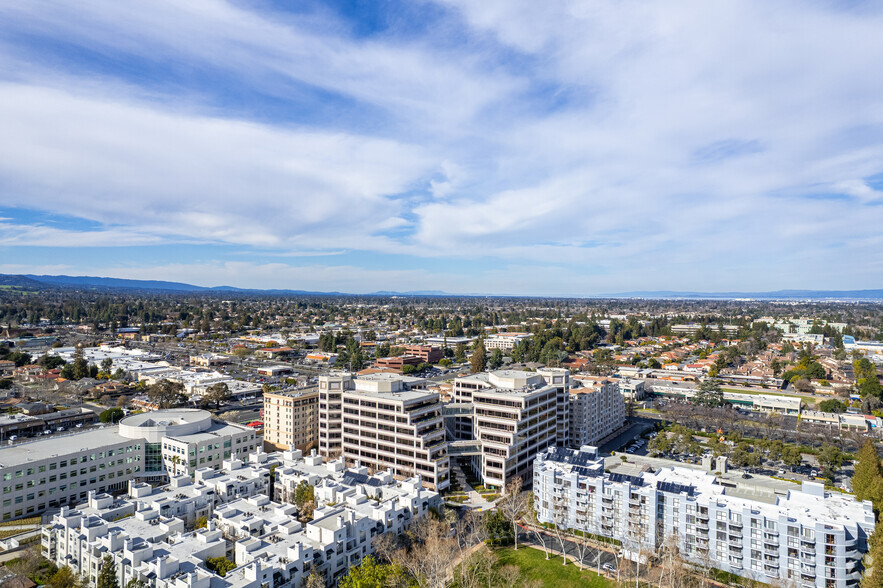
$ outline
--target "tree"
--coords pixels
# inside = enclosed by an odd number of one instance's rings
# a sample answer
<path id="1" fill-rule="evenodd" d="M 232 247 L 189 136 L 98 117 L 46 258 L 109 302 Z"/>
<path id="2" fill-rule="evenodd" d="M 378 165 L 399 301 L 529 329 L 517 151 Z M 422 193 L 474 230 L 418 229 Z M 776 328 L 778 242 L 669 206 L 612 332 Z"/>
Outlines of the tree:
<path id="1" fill-rule="evenodd" d="M 148 586 L 145 581 L 138 578 L 132 578 L 126 583 L 126 588 L 145 588 Z"/>
<path id="2" fill-rule="evenodd" d="M 471 369 L 472 373 L 477 373 L 482 372 L 486 369 L 487 363 L 487 353 L 483 341 L 479 340 L 476 344 L 470 360 Z"/>
<path id="3" fill-rule="evenodd" d="M 785 464 L 791 467 L 796 467 L 800 465 L 802 461 L 802 455 L 799 448 L 789 445 L 783 447 L 781 458 Z"/>
<path id="4" fill-rule="evenodd" d="M 865 557 L 865 569 L 864 576 L 861 582 L 861 588 L 878 588 L 883 585 L 883 521 L 879 521 L 873 534 L 868 540 L 869 546 L 869 550 Z"/>
<path id="5" fill-rule="evenodd" d="M 834 472 L 838 471 L 842 465 L 844 457 L 841 451 L 833 445 L 824 444 L 818 456 L 819 464 L 824 468 Z"/>
<path id="6" fill-rule="evenodd" d="M 205 562 L 207 568 L 222 577 L 226 576 L 226 573 L 236 568 L 236 564 L 225 557 L 216 557 L 212 558 L 207 558 Z"/>
<path id="7" fill-rule="evenodd" d="M 233 354 L 240 360 L 239 362 L 240 366 L 242 366 L 244 359 L 249 356 L 253 354 L 253 349 L 243 346 L 238 346 L 233 349 Z"/>
<path id="8" fill-rule="evenodd" d="M 195 524 L 194 528 L 196 529 L 207 528 L 208 524 L 208 518 L 205 516 L 200 516 L 195 520 Z"/>
<path id="9" fill-rule="evenodd" d="M 457 344 L 454 357 L 454 361 L 457 363 L 464 363 L 466 360 L 466 348 L 465 344 L 461 342 Z"/>
<path id="10" fill-rule="evenodd" d="M 488 539 L 488 543 L 492 545 L 507 545 L 514 540 L 512 527 L 510 527 L 509 521 L 504 513 L 498 509 L 493 509 L 485 512 L 483 520 Z"/>
<path id="11" fill-rule="evenodd" d="M 117 398 L 116 402 L 116 406 L 120 408 L 127 408 L 131 403 L 131 397 L 124 395 L 122 395 Z"/>
<path id="12" fill-rule="evenodd" d="M 311 520 L 315 506 L 315 499 L 314 486 L 310 485 L 306 480 L 303 480 L 296 486 L 294 494 L 294 503 L 298 509 L 301 519 L 306 521 Z"/>
<path id="13" fill-rule="evenodd" d="M 80 588 L 80 579 L 69 566 L 61 566 L 49 579 L 46 585 L 52 588 Z"/>
<path id="14" fill-rule="evenodd" d="M 495 348 L 492 353 L 488 365 L 491 370 L 495 370 L 502 366 L 503 360 L 502 350 L 498 348 Z"/>
<path id="15" fill-rule="evenodd" d="M 124 411 L 120 408 L 111 408 L 104 411 L 99 414 L 99 421 L 102 423 L 115 423 L 124 417 Z"/>
<path id="16" fill-rule="evenodd" d="M 113 361 L 111 358 L 105 358 L 101 363 L 101 371 L 108 374 L 112 371 Z"/>
<path id="17" fill-rule="evenodd" d="M 185 401 L 186 397 L 183 392 L 184 388 L 183 384 L 164 379 L 150 386 L 148 390 L 148 397 L 152 403 L 156 404 L 160 409 L 173 407 Z"/>
<path id="18" fill-rule="evenodd" d="M 208 387 L 203 397 L 205 401 L 210 402 L 215 404 L 216 409 L 220 408 L 221 404 L 227 401 L 231 398 L 228 385 L 223 382 L 218 382 Z"/>
<path id="19" fill-rule="evenodd" d="M 78 345 L 75 350 L 74 360 L 72 369 L 73 373 L 73 380 L 79 380 L 90 376 L 90 371 L 88 362 L 84 357 L 82 347 Z"/>
<path id="20" fill-rule="evenodd" d="M 44 355 L 40 360 L 40 365 L 46 370 L 51 370 L 65 365 L 66 363 L 60 356 L 54 355 Z"/>
<path id="21" fill-rule="evenodd" d="M 97 580 L 96 588 L 119 588 L 119 584 L 117 576 L 117 568 L 113 559 L 110 555 L 106 555 L 102 561 Z"/>
<path id="22" fill-rule="evenodd" d="M 518 549 L 517 538 L 518 528 L 517 523 L 527 510 L 527 497 L 522 491 L 523 482 L 521 476 L 516 476 L 505 486 L 505 495 L 498 503 L 497 508 L 506 518 L 512 527 L 512 533 L 514 544 L 514 549 Z"/>
<path id="23" fill-rule="evenodd" d="M 867 439 L 857 454 L 852 479 L 852 486 L 856 500 L 861 501 L 866 500 L 879 501 L 881 497 L 878 493 L 883 479 L 883 469 L 879 455 L 872 441 Z"/>
<path id="24" fill-rule="evenodd" d="M 701 383 L 699 388 L 692 400 L 692 404 L 707 407 L 714 408 L 723 406 L 725 402 L 722 389 L 718 380 L 714 379 L 706 379 Z"/>
<path id="25" fill-rule="evenodd" d="M 325 581 L 323 575 L 314 567 L 311 571 L 309 575 L 303 582 L 303 588 L 325 588 Z"/>
<path id="26" fill-rule="evenodd" d="M 359 565 L 350 567 L 347 575 L 341 578 L 338 584 L 338 588 L 382 588 L 399 583 L 394 580 L 404 575 L 404 571 L 396 564 L 382 564 L 373 555 L 369 554 L 363 558 Z"/>
<path id="27" fill-rule="evenodd" d="M 822 412 L 831 413 L 842 413 L 846 412 L 846 405 L 842 402 L 836 399 L 830 399 L 822 401 L 818 405 L 818 410 Z"/>

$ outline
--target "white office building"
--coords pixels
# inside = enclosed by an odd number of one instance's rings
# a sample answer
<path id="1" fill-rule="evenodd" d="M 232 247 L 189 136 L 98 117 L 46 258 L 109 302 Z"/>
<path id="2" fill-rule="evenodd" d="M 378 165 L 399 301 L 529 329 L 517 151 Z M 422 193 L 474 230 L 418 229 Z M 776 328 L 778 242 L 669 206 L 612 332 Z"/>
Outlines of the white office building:
<path id="1" fill-rule="evenodd" d="M 168 480 L 169 475 L 192 475 L 196 469 L 203 467 L 219 469 L 223 460 L 232 457 L 244 457 L 259 447 L 260 441 L 249 428 L 213 420 L 207 411 L 192 409 L 171 409 L 144 413 L 126 417 L 116 426 L 27 442 L 0 448 L 0 472 L 3 494 L 0 510 L 3 521 L 31 516 L 51 509 L 78 504 L 86 500 L 89 492 L 110 493 L 125 490 L 130 480 L 160 482 Z"/>
<path id="2" fill-rule="evenodd" d="M 821 484 L 809 482 L 782 495 L 748 486 L 723 486 L 713 474 L 683 467 L 642 468 L 631 474 L 607 472 L 594 447 L 577 450 L 551 448 L 536 456 L 533 486 L 539 521 L 619 540 L 627 552 L 635 554 L 656 552 L 665 541 L 675 541 L 682 556 L 689 561 L 777 586 L 790 585 L 821 588 L 844 588 L 857 585 L 861 575 L 863 554 L 867 551 L 867 540 L 874 528 L 874 514 L 870 501 L 858 502 L 849 496 L 826 491 Z"/>

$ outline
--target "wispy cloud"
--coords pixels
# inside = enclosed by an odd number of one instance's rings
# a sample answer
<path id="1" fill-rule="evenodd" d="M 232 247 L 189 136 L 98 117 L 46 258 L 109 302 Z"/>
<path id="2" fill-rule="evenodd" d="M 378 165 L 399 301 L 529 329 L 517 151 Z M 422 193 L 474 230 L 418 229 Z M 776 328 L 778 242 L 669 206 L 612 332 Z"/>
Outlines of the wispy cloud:
<path id="1" fill-rule="evenodd" d="M 883 219 L 879 178 L 883 168 L 883 46 L 877 39 L 883 20 L 881 11 L 793 1 L 656 2 L 488 0 L 427 2 L 423 23 L 419 11 L 378 8 L 407 18 L 381 30 L 352 26 L 355 16 L 307 3 L 297 13 L 261 5 L 205 0 L 183 4 L 162 0 L 139 6 L 108 0 L 76 4 L 50 1 L 0 4 L 0 206 L 56 211 L 91 222 L 81 230 L 0 220 L 0 247 L 132 246 L 133 269 L 141 252 L 158 243 L 204 244 L 203 264 L 188 268 L 214 283 L 254 280 L 267 285 L 316 275 L 337 289 L 465 289 L 472 292 L 565 293 L 655 288 L 727 289 L 804 286 L 807 265 L 826 267 L 824 287 L 858 287 L 880 277 L 883 255 L 876 242 Z M 339 264 L 267 264 L 261 260 L 331 255 L 405 257 L 421 271 Z M 185 279 L 175 267 L 143 260 L 139 267 L 156 278 Z M 473 261 L 463 275 L 434 268 L 452 260 Z M 235 248 L 236 267 L 211 253 L 217 245 Z M 352 278 L 378 286 L 355 288 Z"/>

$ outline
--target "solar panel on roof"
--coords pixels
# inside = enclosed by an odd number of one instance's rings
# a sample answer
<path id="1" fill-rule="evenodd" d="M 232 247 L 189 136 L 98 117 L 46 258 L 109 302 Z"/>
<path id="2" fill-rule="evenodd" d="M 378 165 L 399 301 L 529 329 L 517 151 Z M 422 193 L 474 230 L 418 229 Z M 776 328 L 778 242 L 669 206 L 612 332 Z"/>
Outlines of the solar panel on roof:
<path id="1" fill-rule="evenodd" d="M 695 488 L 690 485 L 684 485 L 672 482 L 657 482 L 657 489 L 663 492 L 677 494 L 685 493 L 689 496 L 693 496 L 695 492 Z"/>

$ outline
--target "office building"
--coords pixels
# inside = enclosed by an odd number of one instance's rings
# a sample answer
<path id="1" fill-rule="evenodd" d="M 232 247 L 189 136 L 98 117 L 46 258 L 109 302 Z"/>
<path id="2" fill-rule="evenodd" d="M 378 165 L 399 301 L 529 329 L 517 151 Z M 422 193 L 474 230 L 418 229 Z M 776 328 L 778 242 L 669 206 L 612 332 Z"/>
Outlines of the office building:
<path id="1" fill-rule="evenodd" d="M 3 496 L 0 511 L 2 521 L 35 515 L 51 509 L 78 504 L 87 498 L 88 492 L 109 493 L 125 490 L 132 479 L 149 482 L 167 481 L 169 476 L 192 475 L 195 470 L 202 467 L 220 468 L 222 461 L 232 456 L 244 457 L 258 448 L 259 441 L 252 430 L 245 427 L 213 420 L 209 412 L 195 409 L 172 409 L 137 414 L 124 418 L 118 426 L 52 437 L 0 448 L 0 476 L 2 480 Z"/>
<path id="2" fill-rule="evenodd" d="M 451 415 L 454 441 L 451 450 L 452 454 L 468 457 L 473 471 L 480 476 L 485 485 L 502 487 L 518 475 L 528 483 L 533 459 L 537 452 L 555 444 L 559 434 L 558 418 L 566 418 L 566 412 L 562 409 L 559 414 L 558 406 L 565 406 L 569 374 L 566 370 L 545 370 L 546 374 L 509 370 L 500 370 L 455 378 L 452 391 L 454 403 L 446 406 L 446 412 Z M 565 402 L 558 402 L 563 389 Z"/>
<path id="3" fill-rule="evenodd" d="M 263 437 L 265 448 L 269 450 L 284 450 L 297 448 L 306 451 L 318 444 L 318 416 L 319 394 L 318 389 L 314 388 L 291 393 L 277 392 L 263 393 L 263 418 L 264 428 Z"/>
<path id="4" fill-rule="evenodd" d="M 533 491 L 540 521 L 617 540 L 633 559 L 658 551 L 665 542 L 674 542 L 683 558 L 692 563 L 714 568 L 776 586 L 790 585 L 819 588 L 857 586 L 868 537 L 874 530 L 874 514 L 870 501 L 858 502 L 848 495 L 825 491 L 823 484 L 809 482 L 780 494 L 754 486 L 720 483 L 714 474 L 684 467 L 634 468 L 631 473 L 608 473 L 594 446 L 578 450 L 551 448 L 537 455 L 534 465 Z"/>
<path id="5" fill-rule="evenodd" d="M 504 353 L 510 351 L 519 343 L 530 339 L 534 335 L 527 333 L 520 333 L 510 332 L 508 333 L 500 333 L 489 336 L 484 342 L 485 348 L 489 351 L 496 349 L 501 349 Z"/>

